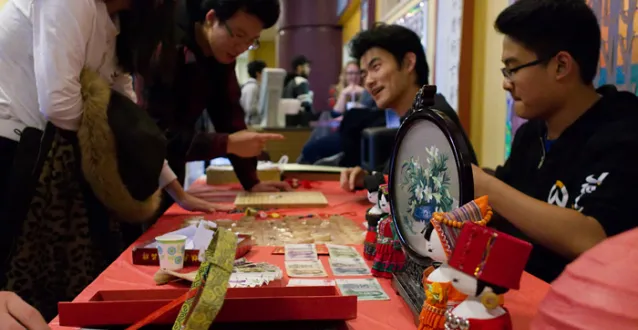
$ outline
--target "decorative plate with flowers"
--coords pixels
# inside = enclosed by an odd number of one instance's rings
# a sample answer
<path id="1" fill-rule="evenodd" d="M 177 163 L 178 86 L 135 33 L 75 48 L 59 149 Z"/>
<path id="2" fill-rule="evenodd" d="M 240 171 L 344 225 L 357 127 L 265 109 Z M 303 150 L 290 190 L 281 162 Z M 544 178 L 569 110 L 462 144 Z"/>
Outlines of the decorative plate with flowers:
<path id="1" fill-rule="evenodd" d="M 458 201 L 451 196 L 450 189 L 451 177 L 448 171 L 448 163 L 449 157 L 446 153 L 440 152 L 436 146 L 425 147 L 425 162 L 422 164 L 418 156 L 413 156 L 402 163 L 401 174 L 402 180 L 400 184 L 401 189 L 408 193 L 407 206 L 407 214 L 412 216 L 407 216 L 405 226 L 412 234 L 416 234 L 412 221 L 424 222 L 429 221 L 433 212 L 447 212 L 458 207 Z"/>

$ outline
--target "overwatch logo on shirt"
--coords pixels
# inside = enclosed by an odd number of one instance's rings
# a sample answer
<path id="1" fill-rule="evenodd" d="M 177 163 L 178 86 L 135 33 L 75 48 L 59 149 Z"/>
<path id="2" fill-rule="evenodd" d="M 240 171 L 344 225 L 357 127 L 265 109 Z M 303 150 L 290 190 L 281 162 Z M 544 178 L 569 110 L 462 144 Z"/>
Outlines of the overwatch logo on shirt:
<path id="1" fill-rule="evenodd" d="M 549 204 L 553 204 L 562 207 L 566 207 L 569 197 L 568 192 L 564 184 L 559 180 L 557 180 L 550 190 L 549 195 L 547 201 Z"/>
<path id="2" fill-rule="evenodd" d="M 604 171 L 597 179 L 593 174 L 586 177 L 585 182 L 581 186 L 580 195 L 576 198 L 574 202 L 573 209 L 574 209 L 580 212 L 583 210 L 583 207 L 578 205 L 581 198 L 586 195 L 592 193 L 596 190 L 598 186 L 600 186 L 609 173 Z"/>

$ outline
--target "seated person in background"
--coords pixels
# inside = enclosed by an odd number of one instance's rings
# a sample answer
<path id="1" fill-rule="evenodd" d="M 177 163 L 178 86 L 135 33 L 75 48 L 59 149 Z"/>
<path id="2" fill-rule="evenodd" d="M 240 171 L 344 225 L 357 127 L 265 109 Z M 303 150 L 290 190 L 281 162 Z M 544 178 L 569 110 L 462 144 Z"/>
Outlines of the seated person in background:
<path id="1" fill-rule="evenodd" d="M 363 107 L 361 100 L 363 94 L 365 90 L 361 85 L 361 78 L 359 65 L 357 61 L 349 61 L 343 69 L 340 78 L 340 83 L 336 85 L 336 97 L 337 101 L 333 110 L 333 116 L 339 118 L 348 110 L 357 107 Z"/>
<path id="2" fill-rule="evenodd" d="M 490 203 L 500 219 L 492 222 L 497 229 L 534 243 L 534 247 L 526 268 L 529 273 L 547 282 L 551 282 L 563 271 L 564 267 L 582 253 L 607 238 L 637 226 L 638 222 L 633 204 L 638 200 L 636 185 L 638 181 L 638 131 L 634 128 L 638 118 L 638 97 L 632 93 L 618 91 L 614 86 L 608 85 L 595 89 L 593 83 L 598 68 L 601 43 L 601 31 L 595 14 L 583 0 L 519 0 L 504 10 L 496 19 L 495 28 L 504 35 L 502 53 L 503 88 L 511 93 L 516 113 L 529 121 L 520 127 L 515 136 L 509 159 L 490 176 L 477 167 L 473 167 L 475 196 L 489 195 Z"/>
<path id="3" fill-rule="evenodd" d="M 260 60 L 256 60 L 249 63 L 247 68 L 250 78 L 242 85 L 240 103 L 245 113 L 245 121 L 247 125 L 259 125 L 262 120 L 262 115 L 259 111 L 259 95 L 262 72 L 267 66 L 265 62 Z"/>
<path id="4" fill-rule="evenodd" d="M 297 99 L 301 102 L 302 108 L 306 113 L 313 113 L 312 105 L 313 103 L 312 93 L 310 89 L 308 78 L 311 71 L 310 62 L 305 56 L 299 55 L 293 59 L 291 66 L 294 72 L 289 72 L 284 81 L 284 88 L 282 97 L 288 99 Z"/>
<path id="5" fill-rule="evenodd" d="M 319 117 L 335 118 L 331 120 L 324 118 L 323 123 L 329 123 L 328 125 L 315 128 L 309 140 L 307 141 L 297 162 L 304 164 L 312 164 L 321 159 L 335 155 L 342 152 L 340 133 L 338 129 L 346 111 L 355 108 L 366 108 L 371 109 L 376 107 L 373 100 L 361 85 L 361 81 L 358 62 L 354 61 L 349 61 L 344 68 L 340 76 L 340 82 L 334 86 L 334 96 L 336 100 L 332 113 L 329 117 L 327 112 Z"/>
<path id="6" fill-rule="evenodd" d="M 422 44 L 417 34 L 410 29 L 397 25 L 378 25 L 371 29 L 361 32 L 353 38 L 350 44 L 351 56 L 359 61 L 364 87 L 372 96 L 377 106 L 382 109 L 392 109 L 402 118 L 406 117 L 420 88 L 428 83 L 429 70 Z M 364 177 L 369 173 L 357 166 L 353 168 L 348 168 L 341 173 L 341 187 L 348 191 L 362 189 Z M 436 94 L 434 108 L 443 112 L 461 128 L 460 122 L 456 113 L 450 106 L 442 95 Z M 360 133 L 351 141 L 352 146 L 346 150 L 344 145 L 344 151 L 346 155 L 356 152 L 359 156 L 360 163 Z M 386 166 L 385 174 L 390 169 Z"/>

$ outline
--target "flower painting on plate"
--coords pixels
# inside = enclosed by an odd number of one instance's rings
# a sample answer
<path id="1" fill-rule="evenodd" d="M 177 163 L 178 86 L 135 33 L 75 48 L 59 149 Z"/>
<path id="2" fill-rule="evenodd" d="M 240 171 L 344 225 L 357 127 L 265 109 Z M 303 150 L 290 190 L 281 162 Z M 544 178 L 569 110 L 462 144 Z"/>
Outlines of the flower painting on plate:
<path id="1" fill-rule="evenodd" d="M 440 152 L 436 146 L 431 146 L 425 149 L 426 155 L 425 166 L 422 166 L 418 157 L 412 157 L 404 162 L 401 169 L 402 173 L 402 177 L 401 188 L 409 192 L 410 196 L 407 201 L 408 207 L 407 211 L 415 221 L 425 222 L 430 220 L 433 212 L 448 212 L 458 206 L 458 202 L 451 196 L 449 188 L 451 179 L 448 170 L 447 164 L 449 157 L 447 154 Z"/>
<path id="2" fill-rule="evenodd" d="M 425 255 L 425 242 L 422 232 L 431 218 L 433 212 L 448 212 L 458 207 L 460 196 L 459 173 L 453 149 L 447 135 L 433 122 L 424 119 L 413 124 L 405 134 L 400 142 L 393 166 L 393 196 L 395 215 L 402 236 L 411 245 L 412 249 Z"/>

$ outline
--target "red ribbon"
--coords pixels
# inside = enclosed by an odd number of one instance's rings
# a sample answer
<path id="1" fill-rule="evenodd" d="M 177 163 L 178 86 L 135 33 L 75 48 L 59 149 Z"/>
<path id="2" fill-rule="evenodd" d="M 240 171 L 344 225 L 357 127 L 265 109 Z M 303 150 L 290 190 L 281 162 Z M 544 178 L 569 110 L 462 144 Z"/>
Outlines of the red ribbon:
<path id="1" fill-rule="evenodd" d="M 187 300 L 195 296 L 197 292 L 197 288 L 191 288 L 190 290 L 181 296 L 167 304 L 162 307 L 136 323 L 125 330 L 136 330 L 140 329 L 145 326 L 153 323 L 153 322 L 172 310 L 176 307 L 181 305 Z"/>
<path id="2" fill-rule="evenodd" d="M 320 185 L 320 182 L 313 181 L 307 180 L 299 180 L 295 178 L 290 178 L 285 180 L 291 187 L 295 189 L 300 188 L 311 189 L 315 187 Z"/>

